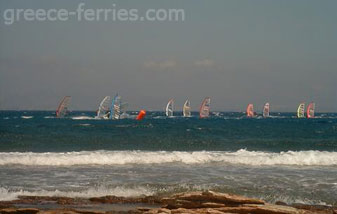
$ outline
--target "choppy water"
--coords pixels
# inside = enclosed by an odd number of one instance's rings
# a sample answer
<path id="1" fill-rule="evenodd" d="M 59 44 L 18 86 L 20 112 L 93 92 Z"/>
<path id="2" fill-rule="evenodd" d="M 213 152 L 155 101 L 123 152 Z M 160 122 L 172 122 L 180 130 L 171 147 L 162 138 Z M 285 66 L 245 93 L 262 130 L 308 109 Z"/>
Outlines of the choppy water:
<path id="1" fill-rule="evenodd" d="M 94 119 L 94 112 L 72 112 L 67 118 L 61 119 L 55 118 L 53 112 L 3 111 L 0 114 L 0 200 L 10 200 L 20 195 L 50 195 L 84 197 L 110 195 L 130 196 L 164 194 L 192 190 L 204 190 L 208 189 L 226 192 L 231 192 L 260 198 L 273 202 L 279 200 L 287 202 L 302 202 L 316 204 L 337 204 L 337 114 L 319 114 L 317 119 L 296 119 L 293 114 L 279 113 L 268 119 L 258 118 L 248 119 L 241 113 L 221 113 L 208 119 L 174 117 L 170 118 L 164 117 L 162 112 L 149 112 L 146 120 L 138 121 L 131 119 L 115 121 Z"/>

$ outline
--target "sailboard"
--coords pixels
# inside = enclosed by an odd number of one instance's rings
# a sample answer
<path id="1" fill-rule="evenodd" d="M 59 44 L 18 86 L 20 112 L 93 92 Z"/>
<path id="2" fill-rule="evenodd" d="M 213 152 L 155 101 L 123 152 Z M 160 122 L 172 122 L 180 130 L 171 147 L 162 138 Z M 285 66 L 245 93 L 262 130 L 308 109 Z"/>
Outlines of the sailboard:
<path id="1" fill-rule="evenodd" d="M 270 105 L 267 101 L 267 103 L 265 103 L 263 110 L 263 117 L 265 117 L 265 118 L 270 116 Z"/>
<path id="2" fill-rule="evenodd" d="M 299 107 L 298 105 L 297 113 L 297 117 L 300 118 L 304 118 L 305 114 L 304 112 L 305 110 L 305 103 L 300 103 Z"/>
<path id="3" fill-rule="evenodd" d="M 254 112 L 254 108 L 253 104 L 248 104 L 246 112 L 248 118 L 249 117 L 254 117 L 255 116 Z"/>
<path id="4" fill-rule="evenodd" d="M 191 116 L 191 112 L 190 101 L 188 100 L 186 100 L 183 107 L 183 116 L 186 117 L 190 117 Z"/>
<path id="5" fill-rule="evenodd" d="M 174 100 L 172 99 L 171 98 L 167 104 L 166 109 L 166 115 L 167 117 L 171 117 L 173 116 L 174 106 Z"/>
<path id="6" fill-rule="evenodd" d="M 203 101 L 200 108 L 200 118 L 205 118 L 209 117 L 210 109 L 210 101 L 211 101 L 209 97 L 206 97 Z"/>
<path id="7" fill-rule="evenodd" d="M 307 110 L 307 118 L 314 118 L 315 116 L 315 103 L 312 102 L 308 105 Z"/>
<path id="8" fill-rule="evenodd" d="M 110 96 L 106 96 L 101 102 L 99 106 L 99 109 L 98 109 L 96 118 L 100 118 L 101 119 L 103 118 L 106 119 L 110 117 L 108 116 L 110 112 L 109 111 L 110 100 L 111 100 Z"/>
<path id="9" fill-rule="evenodd" d="M 59 105 L 57 110 L 56 111 L 56 117 L 61 118 L 65 116 L 68 112 L 68 107 L 70 103 L 71 97 L 69 96 L 65 96 L 61 101 Z"/>

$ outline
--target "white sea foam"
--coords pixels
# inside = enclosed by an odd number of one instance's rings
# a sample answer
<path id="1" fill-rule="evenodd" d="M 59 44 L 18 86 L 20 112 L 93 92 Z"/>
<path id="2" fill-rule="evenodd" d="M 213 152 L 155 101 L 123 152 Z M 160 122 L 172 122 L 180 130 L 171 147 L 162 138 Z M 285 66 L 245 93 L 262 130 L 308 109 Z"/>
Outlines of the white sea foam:
<path id="1" fill-rule="evenodd" d="M 77 152 L 55 153 L 35 153 L 29 152 L 21 153 L 17 152 L 3 153 L 5 152 L 0 153 L 0 165 L 16 164 L 27 165 L 67 166 L 76 165 L 112 165 L 135 164 L 163 164 L 172 163 L 195 164 L 217 163 L 230 164 L 239 164 L 259 166 L 268 165 L 286 165 L 309 166 L 313 165 L 320 166 L 337 166 L 337 152 L 307 151 L 302 151 L 296 152 L 292 151 L 277 153 L 272 153 L 255 151 L 248 151 L 243 149 L 235 152 L 215 152 L 209 151 L 187 152 L 168 152 L 160 151 L 156 152 L 142 151 L 87 151 Z"/>
<path id="2" fill-rule="evenodd" d="M 33 118 L 33 116 L 21 116 L 22 119 L 29 119 Z"/>
<path id="3" fill-rule="evenodd" d="M 74 120 L 88 120 L 95 119 L 97 118 L 86 116 L 76 116 L 71 118 Z"/>
<path id="4" fill-rule="evenodd" d="M 144 187 L 138 187 L 130 188 L 120 186 L 122 187 L 116 187 L 112 188 L 102 187 L 94 188 L 94 187 L 81 191 L 63 191 L 57 190 L 53 191 L 49 190 L 42 190 L 30 191 L 19 189 L 21 190 L 10 190 L 4 187 L 0 187 L 0 201 L 7 201 L 14 200 L 18 198 L 18 196 L 48 196 L 71 197 L 79 197 L 83 198 L 94 197 L 100 197 L 108 195 L 111 195 L 125 197 L 135 197 L 143 195 L 153 195 L 154 193 L 153 191 Z"/>

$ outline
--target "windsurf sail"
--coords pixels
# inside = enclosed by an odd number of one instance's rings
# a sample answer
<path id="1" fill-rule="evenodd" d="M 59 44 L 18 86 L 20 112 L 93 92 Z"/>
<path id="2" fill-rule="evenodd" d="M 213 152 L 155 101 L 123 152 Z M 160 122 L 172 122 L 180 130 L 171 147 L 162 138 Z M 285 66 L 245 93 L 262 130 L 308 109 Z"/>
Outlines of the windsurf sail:
<path id="1" fill-rule="evenodd" d="M 315 103 L 312 102 L 308 105 L 307 110 L 307 118 L 314 118 L 315 116 Z"/>
<path id="2" fill-rule="evenodd" d="M 110 119 L 122 119 L 127 118 L 126 109 L 128 105 L 127 103 L 122 103 L 122 98 L 117 93 L 116 96 L 113 98 L 111 106 L 111 110 Z"/>
<path id="3" fill-rule="evenodd" d="M 270 113 L 270 105 L 268 102 L 264 105 L 263 112 L 263 117 L 269 117 Z"/>
<path id="4" fill-rule="evenodd" d="M 304 118 L 305 114 L 304 112 L 305 110 L 305 103 L 301 103 L 298 107 L 297 112 L 297 117 L 300 118 Z"/>
<path id="5" fill-rule="evenodd" d="M 209 97 L 206 97 L 203 101 L 200 108 L 200 118 L 205 118 L 209 117 L 210 109 L 210 101 L 211 101 Z"/>
<path id="6" fill-rule="evenodd" d="M 56 117 L 60 117 L 59 118 L 63 117 L 67 114 L 68 110 L 68 107 L 70 103 L 71 97 L 69 96 L 65 96 L 60 103 L 57 110 L 56 111 Z"/>
<path id="7" fill-rule="evenodd" d="M 118 119 L 120 118 L 121 110 L 120 111 L 121 97 L 117 94 L 116 94 L 112 101 L 111 108 L 110 120 L 111 119 Z"/>
<path id="8" fill-rule="evenodd" d="M 255 116 L 254 113 L 254 108 L 253 104 L 248 104 L 246 112 L 247 113 L 247 117 L 254 117 Z"/>
<path id="9" fill-rule="evenodd" d="M 190 117 L 191 116 L 191 112 L 190 101 L 188 100 L 186 100 L 183 107 L 183 116 L 186 117 Z"/>
<path id="10" fill-rule="evenodd" d="M 174 100 L 172 99 L 171 98 L 167 104 L 166 109 L 166 116 L 170 117 L 173 116 L 174 106 Z"/>
<path id="11" fill-rule="evenodd" d="M 106 96 L 101 102 L 99 106 L 99 108 L 97 112 L 97 116 L 95 117 L 100 118 L 108 118 L 109 110 L 110 100 L 111 100 L 110 96 Z"/>

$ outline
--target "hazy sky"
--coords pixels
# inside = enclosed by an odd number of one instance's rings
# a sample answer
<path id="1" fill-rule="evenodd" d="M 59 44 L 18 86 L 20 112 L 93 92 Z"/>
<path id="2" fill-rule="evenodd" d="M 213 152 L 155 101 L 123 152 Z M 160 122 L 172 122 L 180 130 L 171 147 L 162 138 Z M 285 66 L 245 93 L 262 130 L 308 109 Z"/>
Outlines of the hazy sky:
<path id="1" fill-rule="evenodd" d="M 212 97 L 212 110 L 243 111 L 248 103 L 254 103 L 257 111 L 269 100 L 273 111 L 296 111 L 299 102 L 315 101 L 318 111 L 337 111 L 337 0 L 320 1 L 314 0 L 248 0 L 220 0 L 206 1 L 190 0 L 162 1 L 158 0 L 144 1 L 98 1 L 0 0 L 1 19 L 0 28 L 0 109 L 55 109 L 64 95 L 72 95 L 71 109 L 95 110 L 103 97 L 118 92 L 129 105 L 132 110 L 143 108 L 150 110 L 163 110 L 170 97 L 175 99 L 177 108 L 181 108 L 186 98 L 190 99 L 193 110 L 197 110 L 204 96 Z M 185 21 L 175 22 L 165 22 L 79 21 L 75 20 L 50 22 L 20 21 L 10 25 L 4 25 L 3 11 L 12 8 L 50 9 L 50 8 L 75 10 L 80 2 L 86 2 L 85 8 L 111 8 L 113 3 L 118 8 L 145 10 L 152 8 L 181 8 L 185 10 Z"/>

